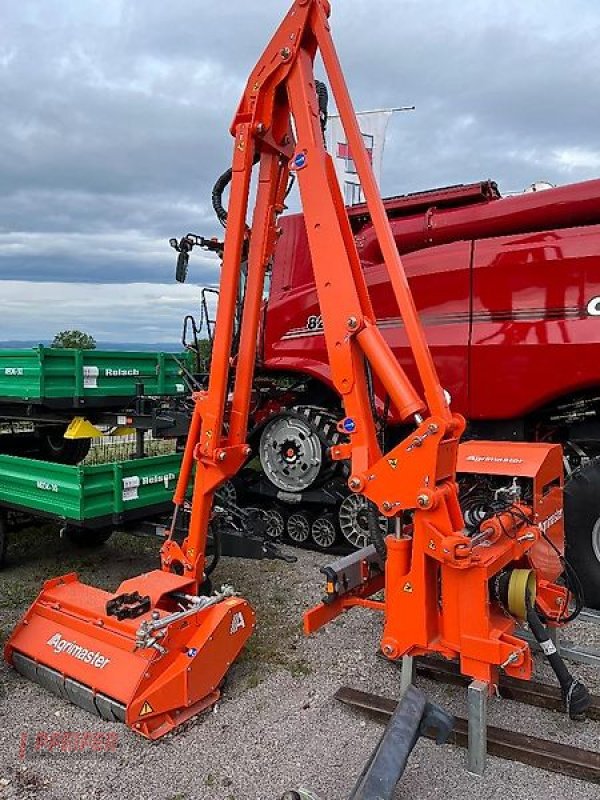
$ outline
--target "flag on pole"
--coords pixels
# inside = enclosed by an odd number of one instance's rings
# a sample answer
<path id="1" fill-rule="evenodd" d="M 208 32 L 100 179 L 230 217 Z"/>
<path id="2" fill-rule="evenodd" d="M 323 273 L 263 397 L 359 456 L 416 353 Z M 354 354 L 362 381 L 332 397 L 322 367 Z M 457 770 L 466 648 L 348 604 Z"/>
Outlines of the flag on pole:
<path id="1" fill-rule="evenodd" d="M 346 205 L 354 205 L 364 202 L 364 197 L 356 169 L 339 116 L 333 115 L 328 117 L 326 137 L 328 150 L 333 159 Z M 377 183 L 380 184 L 387 125 L 394 110 L 389 110 L 362 112 L 357 113 L 359 124 Z"/>

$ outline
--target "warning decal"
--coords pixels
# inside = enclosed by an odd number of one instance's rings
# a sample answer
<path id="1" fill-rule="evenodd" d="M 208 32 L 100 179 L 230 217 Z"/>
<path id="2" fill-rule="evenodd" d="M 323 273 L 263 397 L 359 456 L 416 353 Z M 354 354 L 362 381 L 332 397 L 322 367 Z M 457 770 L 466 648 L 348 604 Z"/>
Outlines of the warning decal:
<path id="1" fill-rule="evenodd" d="M 147 700 L 145 701 L 139 714 L 140 717 L 153 713 L 154 710 Z"/>

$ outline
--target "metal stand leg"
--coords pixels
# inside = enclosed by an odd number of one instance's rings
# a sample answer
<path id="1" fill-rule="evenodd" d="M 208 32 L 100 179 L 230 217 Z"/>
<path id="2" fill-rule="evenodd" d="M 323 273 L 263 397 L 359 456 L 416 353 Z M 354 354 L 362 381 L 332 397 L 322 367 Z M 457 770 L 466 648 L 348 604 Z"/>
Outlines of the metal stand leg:
<path id="1" fill-rule="evenodd" d="M 402 656 L 400 686 L 400 698 L 403 697 L 409 687 L 415 683 L 416 669 L 416 665 L 412 656 Z"/>
<path id="2" fill-rule="evenodd" d="M 473 681 L 468 688 L 468 771 L 479 776 L 484 775 L 487 750 L 487 704 L 489 693 L 489 687 L 487 683 L 482 681 Z"/>

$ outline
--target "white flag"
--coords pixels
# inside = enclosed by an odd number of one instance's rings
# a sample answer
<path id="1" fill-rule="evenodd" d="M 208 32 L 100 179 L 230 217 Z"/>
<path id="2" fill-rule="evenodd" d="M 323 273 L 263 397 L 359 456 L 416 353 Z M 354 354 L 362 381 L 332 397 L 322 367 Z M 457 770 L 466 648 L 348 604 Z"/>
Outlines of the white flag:
<path id="1" fill-rule="evenodd" d="M 346 205 L 354 205 L 364 202 L 364 197 L 356 169 L 339 116 L 335 115 L 328 118 L 326 135 L 328 152 L 332 156 Z M 371 162 L 377 183 L 380 184 L 387 125 L 393 112 L 389 110 L 382 111 L 357 113 L 359 124 Z"/>

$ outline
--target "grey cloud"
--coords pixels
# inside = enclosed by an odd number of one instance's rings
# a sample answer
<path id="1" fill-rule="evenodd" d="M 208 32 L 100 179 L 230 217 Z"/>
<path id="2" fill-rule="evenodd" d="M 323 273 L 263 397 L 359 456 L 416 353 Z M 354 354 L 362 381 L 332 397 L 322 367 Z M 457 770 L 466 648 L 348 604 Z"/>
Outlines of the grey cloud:
<path id="1" fill-rule="evenodd" d="M 149 0 L 31 0 L 6 4 L 0 24 L 0 101 L 3 111 L 3 133 L 0 142 L 0 278 L 39 281 L 165 282 L 171 280 L 173 257 L 166 240 L 189 231 L 210 235 L 221 233 L 210 208 L 211 183 L 230 162 L 232 141 L 227 130 L 246 77 L 288 5 L 282 0 L 233 0 L 227 3 Z M 393 118 L 384 161 L 383 193 L 391 194 L 492 177 L 506 190 L 517 190 L 540 178 L 562 183 L 595 177 L 600 167 L 600 146 L 596 140 L 599 89 L 600 7 L 585 0 L 508 0 L 494 5 L 487 0 L 456 2 L 412 0 L 333 0 L 333 30 L 357 109 L 415 103 L 418 110 Z M 198 260 L 197 279 L 214 280 L 214 268 Z"/>
<path id="2" fill-rule="evenodd" d="M 50 339 L 58 331 L 65 328 L 79 328 L 88 331 L 100 342 L 119 341 L 165 343 L 171 344 L 180 340 L 182 317 L 195 308 L 198 298 L 197 286 L 150 283 L 132 283 L 123 288 L 102 283 L 91 286 L 85 283 L 72 283 L 66 295 L 64 284 L 49 282 L 30 282 L 6 281 L 3 285 L 3 313 L 0 319 L 0 340 L 39 340 Z M 44 310 L 33 320 L 27 315 L 31 308 Z"/>

